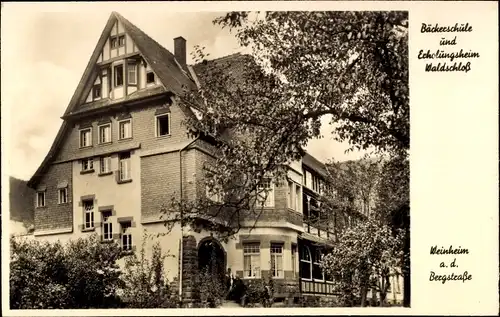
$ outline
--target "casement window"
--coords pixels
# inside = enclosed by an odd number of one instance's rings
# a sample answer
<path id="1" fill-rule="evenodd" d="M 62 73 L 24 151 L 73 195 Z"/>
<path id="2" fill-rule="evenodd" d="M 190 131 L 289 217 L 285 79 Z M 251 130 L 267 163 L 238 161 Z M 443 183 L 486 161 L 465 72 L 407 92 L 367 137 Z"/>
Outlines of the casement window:
<path id="1" fill-rule="evenodd" d="M 109 122 L 108 124 L 100 125 L 98 130 L 99 132 L 99 143 L 102 144 L 111 142 L 111 125 Z"/>
<path id="2" fill-rule="evenodd" d="M 158 137 L 165 136 L 170 134 L 170 115 L 168 114 L 162 114 L 164 115 L 160 115 L 156 116 L 156 136 Z"/>
<path id="3" fill-rule="evenodd" d="M 84 214 L 84 221 L 83 228 L 86 229 L 90 229 L 94 228 L 94 200 L 84 200 L 82 202 Z"/>
<path id="4" fill-rule="evenodd" d="M 45 191 L 38 191 L 36 197 L 36 206 L 39 207 L 44 207 L 46 206 Z"/>
<path id="5" fill-rule="evenodd" d="M 68 195 L 67 186 L 66 188 L 62 188 L 58 189 L 58 202 L 59 204 L 63 204 L 68 202 Z"/>
<path id="6" fill-rule="evenodd" d="M 81 129 L 80 132 L 80 148 L 92 146 L 92 128 L 88 128 L 84 129 Z"/>
<path id="7" fill-rule="evenodd" d="M 297 275 L 297 245 L 293 244 L 292 243 L 291 250 L 291 258 L 292 268 L 292 272 L 294 279 Z"/>
<path id="8" fill-rule="evenodd" d="M 258 186 L 258 195 L 257 200 L 259 204 L 259 206 L 268 207 L 273 207 L 274 205 L 274 188 L 272 182 L 270 178 L 264 178 L 260 186 Z"/>
<path id="9" fill-rule="evenodd" d="M 131 138 L 132 136 L 132 128 L 131 119 L 129 119 L 125 120 L 119 121 L 119 138 L 120 140 L 123 139 Z"/>
<path id="10" fill-rule="evenodd" d="M 301 278 L 310 280 L 312 277 L 312 264 L 311 253 L 309 247 L 305 246 L 304 245 L 301 249 L 300 258 L 300 276 Z"/>
<path id="11" fill-rule="evenodd" d="M 121 65 L 116 65 L 114 68 L 114 87 L 118 87 L 123 86 L 124 70 L 123 64 L 119 64 Z"/>
<path id="12" fill-rule="evenodd" d="M 120 47 L 125 45 L 125 37 L 126 36 L 122 35 L 118 37 L 118 46 Z"/>
<path id="13" fill-rule="evenodd" d="M 120 153 L 119 158 L 119 180 L 122 181 L 130 180 L 131 178 L 130 153 L 128 152 L 124 153 Z"/>
<path id="14" fill-rule="evenodd" d="M 119 35 L 121 36 L 114 36 L 110 38 L 110 45 L 112 49 L 114 49 L 125 45 L 125 36 L 123 35 Z"/>
<path id="15" fill-rule="evenodd" d="M 103 241 L 109 241 L 113 240 L 113 227 L 111 222 L 111 218 L 112 212 L 110 211 L 103 211 L 102 214 L 102 233 Z"/>
<path id="16" fill-rule="evenodd" d="M 110 173 L 111 171 L 111 157 L 109 156 L 102 156 L 104 157 L 100 157 L 100 171 L 99 169 L 100 174 Z"/>
<path id="17" fill-rule="evenodd" d="M 155 82 L 155 75 L 152 70 L 148 70 L 146 73 L 146 83 L 149 84 L 154 84 Z"/>
<path id="18" fill-rule="evenodd" d="M 132 242 L 131 223 L 132 222 L 122 222 L 121 225 L 122 232 L 121 233 L 121 240 L 122 250 L 125 251 L 131 251 L 133 246 Z"/>
<path id="19" fill-rule="evenodd" d="M 317 249 L 315 251 L 313 262 L 313 277 L 315 280 L 319 280 L 324 281 L 324 273 L 320 265 L 320 261 L 322 260 L 322 254 L 321 250 Z"/>
<path id="20" fill-rule="evenodd" d="M 137 85 L 137 65 L 134 63 L 128 63 L 127 66 L 127 72 L 128 84 L 131 85 Z"/>
<path id="21" fill-rule="evenodd" d="M 114 49 L 118 47 L 118 38 L 116 37 L 111 37 L 110 39 L 110 43 L 111 49 Z"/>
<path id="22" fill-rule="evenodd" d="M 298 212 L 301 212 L 302 197 L 301 194 L 301 186 L 291 181 L 288 181 L 287 196 L 287 204 L 288 208 L 292 209 Z"/>
<path id="23" fill-rule="evenodd" d="M 102 95 L 101 88 L 101 84 L 95 84 L 92 89 L 92 96 L 93 100 L 97 100 L 101 98 L 101 93 Z"/>
<path id="24" fill-rule="evenodd" d="M 81 162 L 82 168 L 82 172 L 88 171 L 92 171 L 93 169 L 93 158 L 85 158 L 87 159 L 82 159 Z"/>
<path id="25" fill-rule="evenodd" d="M 271 262 L 271 269 L 272 277 L 277 278 L 283 278 L 284 276 L 283 263 L 283 244 L 276 243 L 272 243 L 270 248 Z"/>
<path id="26" fill-rule="evenodd" d="M 244 267 L 244 278 L 260 278 L 260 243 L 246 243 L 243 245 Z"/>

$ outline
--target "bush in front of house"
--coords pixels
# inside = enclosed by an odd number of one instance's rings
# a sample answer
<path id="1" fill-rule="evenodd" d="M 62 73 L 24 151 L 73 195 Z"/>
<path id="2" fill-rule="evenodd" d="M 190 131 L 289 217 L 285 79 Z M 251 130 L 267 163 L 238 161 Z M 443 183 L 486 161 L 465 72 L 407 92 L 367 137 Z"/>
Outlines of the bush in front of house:
<path id="1" fill-rule="evenodd" d="M 155 243 L 152 248 L 152 255 L 150 260 L 145 255 L 146 239 L 143 239 L 143 244 L 138 256 L 136 253 L 126 257 L 124 270 L 122 277 L 124 284 L 122 295 L 123 300 L 128 308 L 174 308 L 179 306 L 178 297 L 165 276 L 164 265 L 164 259 L 170 255 L 162 253 L 159 242 Z"/>
<path id="2" fill-rule="evenodd" d="M 242 306 L 255 306 L 259 304 L 265 307 L 271 307 L 273 303 L 274 286 L 272 279 L 266 280 L 262 279 L 248 280 L 246 284 L 247 285 L 245 293 L 242 298 L 241 302 Z"/>
<path id="3" fill-rule="evenodd" d="M 58 242 L 51 243 L 12 237 L 10 241 L 11 252 L 10 263 L 10 303 L 11 309 L 22 309 L 105 308 L 120 307 L 122 303 L 116 293 L 117 289 L 123 286 L 117 261 L 122 256 L 120 246 L 116 243 L 102 243 L 96 234 L 86 239 L 73 240 L 64 245 Z"/>

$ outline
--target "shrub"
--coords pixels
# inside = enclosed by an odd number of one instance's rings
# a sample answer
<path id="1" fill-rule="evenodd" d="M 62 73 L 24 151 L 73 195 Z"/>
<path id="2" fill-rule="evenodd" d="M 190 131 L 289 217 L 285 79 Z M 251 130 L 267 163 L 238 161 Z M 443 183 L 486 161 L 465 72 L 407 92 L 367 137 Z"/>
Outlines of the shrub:
<path id="1" fill-rule="evenodd" d="M 168 281 L 165 277 L 164 266 L 164 260 L 168 255 L 163 253 L 158 242 L 153 245 L 152 250 L 152 256 L 150 261 L 145 254 L 146 238 L 145 238 L 140 252 L 138 257 L 135 253 L 125 258 L 125 266 L 122 278 L 124 285 L 122 297 L 127 307 L 134 308 L 174 308 L 178 306 L 178 300 L 171 288 Z"/>
<path id="2" fill-rule="evenodd" d="M 206 307 L 212 307 L 210 308 L 218 307 L 221 305 L 227 294 L 226 286 L 222 277 L 222 272 L 217 272 L 216 268 L 207 266 L 201 269 L 196 277 L 195 282 L 195 298 L 198 302 L 198 306 L 205 308 Z"/>
<path id="3" fill-rule="evenodd" d="M 244 296 L 244 305 L 255 306 L 256 304 L 260 304 L 265 307 L 269 307 L 272 305 L 273 301 L 274 287 L 272 278 L 267 281 L 263 279 L 257 279 L 255 280 L 248 281 L 246 292 Z"/>
<path id="4" fill-rule="evenodd" d="M 87 239 L 70 240 L 64 247 L 60 242 L 52 243 L 21 239 L 12 237 L 10 241 L 11 246 L 10 279 L 10 304 L 12 309 L 100 308 L 119 307 L 121 303 L 115 291 L 124 284 L 119 278 L 120 272 L 116 262 L 121 256 L 121 251 L 119 245 L 115 243 L 109 243 L 103 244 L 95 234 Z"/>

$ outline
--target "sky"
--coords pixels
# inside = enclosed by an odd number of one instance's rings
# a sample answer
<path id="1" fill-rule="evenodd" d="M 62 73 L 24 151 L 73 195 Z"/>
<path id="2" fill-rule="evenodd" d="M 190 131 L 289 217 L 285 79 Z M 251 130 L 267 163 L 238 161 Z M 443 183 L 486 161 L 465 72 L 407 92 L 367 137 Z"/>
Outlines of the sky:
<path id="1" fill-rule="evenodd" d="M 195 45 L 204 46 L 212 59 L 243 51 L 232 34 L 228 31 L 212 24 L 212 20 L 224 12 L 174 12 L 164 3 L 150 3 L 146 4 L 105 2 L 80 4 L 2 3 L 1 36 L 2 40 L 1 59 L 1 80 L 2 130 L 2 150 L 4 154 L 3 162 L 7 175 L 27 180 L 32 176 L 48 152 L 62 122 L 61 118 L 74 92 L 103 29 L 112 11 L 118 12 L 173 53 L 173 39 L 178 36 L 183 36 L 187 41 L 188 63 L 191 63 L 190 53 Z M 307 151 L 323 162 L 333 159 L 340 161 L 359 158 L 362 154 L 357 152 L 345 154 L 348 144 L 332 141 L 328 119 L 324 118 L 321 132 L 325 136 L 321 139 L 309 141 Z"/>

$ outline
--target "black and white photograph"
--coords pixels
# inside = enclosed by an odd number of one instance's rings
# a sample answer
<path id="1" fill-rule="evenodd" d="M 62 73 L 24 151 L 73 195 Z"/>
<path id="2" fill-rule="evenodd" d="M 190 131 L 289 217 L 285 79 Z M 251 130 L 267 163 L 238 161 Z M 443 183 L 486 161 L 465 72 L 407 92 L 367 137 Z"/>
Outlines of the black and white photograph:
<path id="1" fill-rule="evenodd" d="M 207 11 L 174 11 L 165 3 L 156 3 L 157 10 L 147 10 L 148 4 L 92 3 L 92 11 L 30 11 L 2 22 L 2 28 L 19 27 L 19 32 L 1 33 L 10 46 L 2 54 L 2 80 L 9 73 L 8 93 L 2 94 L 2 106 L 10 109 L 8 172 L 9 220 L 4 217 L 3 240 L 8 240 L 10 258 L 3 261 L 9 270 L 9 310 L 183 308 L 243 309 L 262 308 L 359 307 L 370 309 L 411 307 L 410 232 L 410 99 L 409 76 L 409 14 L 408 10 Z"/>

